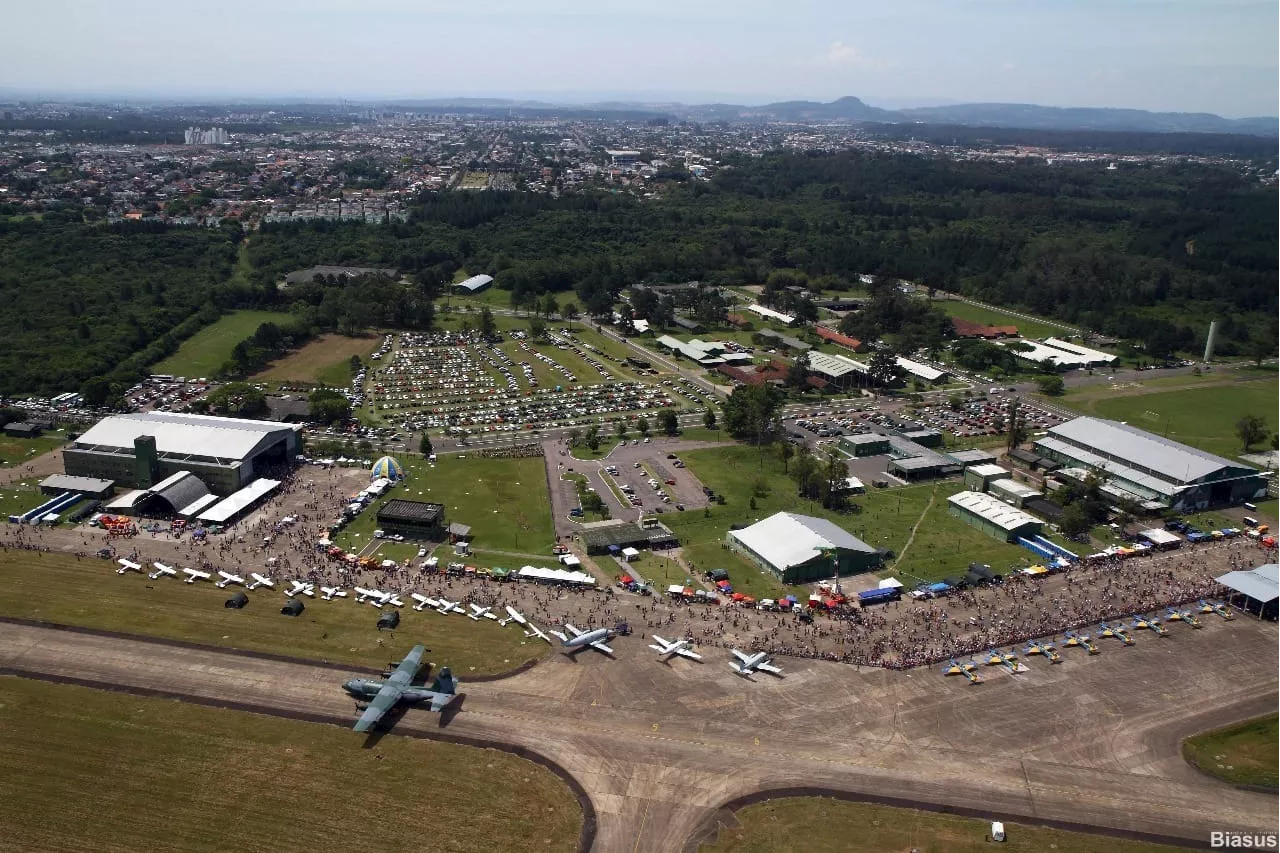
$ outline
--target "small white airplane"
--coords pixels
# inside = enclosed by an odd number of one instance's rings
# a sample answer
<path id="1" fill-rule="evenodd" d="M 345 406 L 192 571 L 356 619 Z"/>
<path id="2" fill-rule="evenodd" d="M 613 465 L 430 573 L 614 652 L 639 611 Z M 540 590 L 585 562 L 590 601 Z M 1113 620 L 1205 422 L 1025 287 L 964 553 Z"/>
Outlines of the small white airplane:
<path id="1" fill-rule="evenodd" d="M 653 634 L 652 638 L 655 642 L 648 647 L 658 652 L 660 658 L 674 654 L 694 660 L 701 661 L 702 657 L 690 649 L 691 645 L 690 641 L 683 639 L 675 641 L 670 641 Z"/>
<path id="2" fill-rule="evenodd" d="M 375 606 L 381 607 L 380 599 L 381 595 L 379 590 L 357 586 L 353 588 L 356 595 L 354 600 L 356 603 L 379 602 Z"/>
<path id="3" fill-rule="evenodd" d="M 327 601 L 336 598 L 347 597 L 347 591 L 341 588 L 337 587 L 322 586 L 321 589 L 322 595 L 322 599 Z"/>
<path id="4" fill-rule="evenodd" d="M 291 588 L 285 591 L 285 595 L 293 597 L 299 594 L 314 598 L 315 584 L 296 581 L 290 581 Z"/>
<path id="5" fill-rule="evenodd" d="M 569 654 L 573 654 L 588 646 L 613 657 L 613 650 L 605 643 L 614 633 L 608 628 L 601 628 L 586 632 L 582 631 L 571 624 L 565 623 L 564 627 L 571 637 L 564 633 L 556 631 L 550 631 L 549 633 L 559 639 Z"/>
<path id="6" fill-rule="evenodd" d="M 405 605 L 397 592 L 382 592 L 383 603 L 394 607 L 401 608 Z"/>
<path id="7" fill-rule="evenodd" d="M 536 637 L 546 641 L 548 644 L 552 644 L 552 639 L 535 625 L 529 621 L 528 628 L 524 633 L 525 637 Z"/>
<path id="8" fill-rule="evenodd" d="M 184 568 L 182 572 L 188 576 L 185 582 L 189 584 L 194 583 L 200 580 L 208 580 L 212 577 L 210 573 L 190 568 Z"/>
<path id="9" fill-rule="evenodd" d="M 439 601 L 419 593 L 412 593 L 410 597 L 414 601 L 418 602 L 413 609 L 420 612 L 427 607 L 438 608 L 440 604 Z"/>
<path id="10" fill-rule="evenodd" d="M 472 613 L 468 615 L 471 620 L 478 621 L 482 618 L 487 618 L 495 621 L 498 617 L 491 612 L 492 607 L 482 607 L 476 604 L 469 604 Z"/>
<path id="11" fill-rule="evenodd" d="M 153 580 L 157 579 L 163 576 L 177 576 L 177 570 L 170 566 L 157 562 L 152 562 L 155 570 L 147 576 Z"/>
<path id="12" fill-rule="evenodd" d="M 465 610 L 459 606 L 459 602 L 450 602 L 444 599 L 439 599 L 439 605 L 436 611 L 443 614 L 454 613 L 465 614 Z"/>
<path id="13" fill-rule="evenodd" d="M 274 588 L 275 582 L 270 578 L 257 573 L 251 573 L 252 582 L 246 586 L 246 589 L 253 590 L 260 586 L 264 586 L 268 588 Z"/>
<path id="14" fill-rule="evenodd" d="M 117 561 L 121 567 L 121 568 L 117 570 L 117 574 L 122 575 L 129 571 L 137 571 L 141 573 L 143 568 L 141 564 L 122 558 Z"/>
<path id="15" fill-rule="evenodd" d="M 764 652 L 748 655 L 734 648 L 731 653 L 742 663 L 730 662 L 731 667 L 736 673 L 745 677 L 750 675 L 754 671 L 761 671 L 781 676 L 781 669 L 772 665 L 768 654 Z"/>
<path id="16" fill-rule="evenodd" d="M 505 609 L 509 617 L 505 619 L 499 619 L 499 625 L 504 626 L 510 622 L 514 622 L 522 626 L 528 624 L 526 619 L 515 609 L 508 605 Z"/>
<path id="17" fill-rule="evenodd" d="M 218 574 L 221 580 L 214 584 L 218 588 L 225 588 L 231 584 L 245 585 L 245 581 L 243 577 L 219 569 Z"/>

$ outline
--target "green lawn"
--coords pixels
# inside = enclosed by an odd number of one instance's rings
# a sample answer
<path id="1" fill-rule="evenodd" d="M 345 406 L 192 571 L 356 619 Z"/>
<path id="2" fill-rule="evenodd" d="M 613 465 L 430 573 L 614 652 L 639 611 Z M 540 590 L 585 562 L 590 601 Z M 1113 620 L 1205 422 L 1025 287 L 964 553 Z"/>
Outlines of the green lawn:
<path id="1" fill-rule="evenodd" d="M 361 749 L 365 737 L 337 727 L 4 676 L 0 681 L 0 797 L 5 803 L 3 850 L 90 850 L 106 853 L 170 850 L 215 853 L 234 850 L 348 851 L 353 848 L 353 827 L 358 827 L 358 846 L 387 851 L 420 850 L 426 837 L 434 850 L 463 851 L 478 849 L 575 851 L 583 815 L 568 787 L 547 769 L 508 753 L 415 738 L 384 736 L 373 749 Z"/>
<path id="2" fill-rule="evenodd" d="M 1270 433 L 1277 431 L 1277 410 L 1280 405 L 1280 384 L 1272 379 L 1151 393 L 1133 393 L 1134 389 L 1125 388 L 1110 392 L 1088 389 L 1066 395 L 1061 402 L 1084 413 L 1127 422 L 1134 426 L 1228 458 L 1235 457 L 1242 452 L 1240 440 L 1235 436 L 1235 425 L 1245 414 L 1255 414 L 1265 418 Z M 1270 444 L 1255 445 L 1254 450 L 1261 450 Z"/>
<path id="3" fill-rule="evenodd" d="M 543 553 L 555 542 L 544 462 L 540 457 L 519 459 L 493 459 L 463 454 L 441 455 L 433 468 L 420 457 L 405 455 L 397 457 L 406 470 L 406 481 L 389 492 L 386 497 L 442 503 L 446 508 L 446 521 L 471 525 L 475 548 Z M 381 503 L 376 501 L 334 539 L 342 547 L 355 550 L 368 543 L 376 526 L 376 508 Z"/>
<path id="4" fill-rule="evenodd" d="M 1204 772 L 1233 784 L 1277 788 L 1280 745 L 1277 714 L 1207 732 L 1183 740 L 1183 754 L 1185 759 Z"/>
<path id="5" fill-rule="evenodd" d="M 32 438 L 22 438 L 10 437 L 0 434 L 0 466 L 23 463 L 59 447 L 66 442 L 65 431 L 60 430 Z"/>
<path id="6" fill-rule="evenodd" d="M 988 821 L 922 811 L 818 798 L 790 798 L 773 800 L 744 808 L 736 813 L 740 826 L 723 826 L 716 841 L 699 846 L 698 853 L 884 853 L 913 850 L 923 853 L 977 853 L 994 849 L 1014 853 L 1173 853 L 1183 848 L 1066 831 L 1005 821 L 1007 843 L 994 845 L 988 840 L 991 825 Z"/>
<path id="7" fill-rule="evenodd" d="M 407 653 L 415 643 L 428 637 L 434 661 L 452 666 L 459 674 L 504 672 L 545 653 L 545 645 L 528 643 L 518 631 L 510 631 L 486 621 L 451 620 L 405 608 L 401 627 L 394 632 L 376 631 L 377 610 L 350 602 L 304 599 L 305 613 L 292 619 L 278 613 L 286 597 L 278 591 L 249 591 L 250 604 L 242 610 L 225 609 L 223 603 L 233 591 L 216 589 L 211 583 L 187 584 L 172 578 L 153 581 L 139 573 L 115 574 L 116 563 L 94 557 L 81 560 L 61 553 L 0 552 L 0 615 L 192 641 L 220 646 L 345 662 L 365 666 L 382 666 L 393 657 Z"/>
<path id="8" fill-rule="evenodd" d="M 153 372 L 192 377 L 212 377 L 228 360 L 235 345 L 253 334 L 263 322 L 283 323 L 291 320 L 291 314 L 276 312 L 243 310 L 229 313 L 183 342 L 178 351 L 153 367 Z"/>
<path id="9" fill-rule="evenodd" d="M 949 316 L 993 326 L 1015 325 L 1024 338 L 1041 339 L 1049 337 L 1060 337 L 1071 333 L 1061 328 L 1043 323 L 1035 322 L 978 306 L 970 303 L 950 300 L 938 300 L 933 303 Z"/>
<path id="10" fill-rule="evenodd" d="M 49 498 L 40 493 L 37 487 L 40 478 L 32 478 L 27 480 L 14 482 L 0 487 L 0 523 L 4 523 L 9 515 L 20 515 L 44 503 Z"/>
<path id="11" fill-rule="evenodd" d="M 687 580 L 694 581 L 691 585 L 696 589 L 700 587 L 676 561 L 665 558 L 652 552 L 642 552 L 639 557 L 628 563 L 652 587 L 656 595 L 663 595 L 667 587 L 673 584 L 685 585 Z M 615 567 L 611 563 L 609 567 L 611 571 Z M 600 562 L 604 563 L 606 559 L 602 558 Z"/>
<path id="12" fill-rule="evenodd" d="M 891 549 L 896 556 L 881 574 L 897 574 L 908 586 L 912 580 L 934 580 L 962 570 L 974 561 L 989 564 L 999 571 L 1025 564 L 1031 553 L 988 536 L 948 514 L 946 498 L 964 489 L 960 483 L 952 481 L 873 491 L 853 499 L 858 511 L 838 514 L 797 496 L 793 481 L 783 473 L 781 461 L 767 450 L 762 454 L 750 446 L 731 446 L 685 452 L 682 457 L 699 480 L 727 498 L 724 506 L 712 506 L 710 519 L 700 509 L 665 517 L 680 537 L 689 558 L 699 569 L 724 567 L 746 575 L 748 588 L 738 590 L 754 596 L 761 587 L 767 597 L 775 597 L 780 588 L 776 581 L 722 546 L 729 524 L 753 522 L 783 510 L 827 518 L 874 547 Z M 765 494 L 755 494 L 756 510 L 749 509 L 758 482 Z M 912 528 L 920 527 L 909 547 Z"/>

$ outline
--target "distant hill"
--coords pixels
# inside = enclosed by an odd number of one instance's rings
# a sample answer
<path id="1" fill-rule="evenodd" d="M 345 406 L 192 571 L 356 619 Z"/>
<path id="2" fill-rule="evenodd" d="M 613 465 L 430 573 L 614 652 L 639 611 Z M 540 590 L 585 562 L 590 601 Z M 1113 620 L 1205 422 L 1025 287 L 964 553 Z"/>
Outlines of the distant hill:
<path id="1" fill-rule="evenodd" d="M 1157 132 L 1236 133 L 1271 136 L 1280 135 L 1280 119 L 1264 117 L 1229 119 L 1206 113 L 1160 113 L 1131 109 L 1099 108 L 1062 108 L 1023 104 L 977 103 L 946 106 L 913 108 L 896 111 L 900 120 L 980 126 L 1034 129 Z"/>

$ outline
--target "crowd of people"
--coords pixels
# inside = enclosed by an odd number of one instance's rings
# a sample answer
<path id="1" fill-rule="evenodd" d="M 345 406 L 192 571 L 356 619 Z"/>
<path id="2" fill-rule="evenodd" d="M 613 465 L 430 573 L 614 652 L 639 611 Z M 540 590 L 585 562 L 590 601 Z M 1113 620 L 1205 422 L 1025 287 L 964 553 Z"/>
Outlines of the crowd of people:
<path id="1" fill-rule="evenodd" d="M 316 543 L 327 536 L 329 523 L 368 480 L 363 470 L 309 467 L 275 472 L 282 484 L 269 500 L 220 534 L 198 537 L 181 528 L 160 524 L 125 542 L 86 525 L 66 529 L 14 524 L 0 526 L 0 547 L 39 551 L 58 550 L 84 557 L 102 551 L 141 562 L 159 560 L 209 571 L 267 572 L 276 578 L 351 588 L 356 584 L 488 606 L 512 605 L 543 629 L 569 622 L 585 630 L 627 622 L 635 631 L 689 638 L 697 644 L 900 669 L 909 668 L 1039 638 L 1053 639 L 1069 628 L 1087 632 L 1100 621 L 1123 619 L 1139 613 L 1163 616 L 1164 608 L 1222 594 L 1213 578 L 1221 573 L 1273 559 L 1252 539 L 1239 538 L 1144 556 L 1076 564 L 1064 572 L 1034 577 L 1018 574 L 992 586 L 955 592 L 944 598 L 899 601 L 870 608 L 851 606 L 811 613 L 809 618 L 734 604 L 687 603 L 660 596 L 639 596 L 601 584 L 601 588 L 569 588 L 428 570 L 420 559 L 362 566 L 333 558 Z"/>

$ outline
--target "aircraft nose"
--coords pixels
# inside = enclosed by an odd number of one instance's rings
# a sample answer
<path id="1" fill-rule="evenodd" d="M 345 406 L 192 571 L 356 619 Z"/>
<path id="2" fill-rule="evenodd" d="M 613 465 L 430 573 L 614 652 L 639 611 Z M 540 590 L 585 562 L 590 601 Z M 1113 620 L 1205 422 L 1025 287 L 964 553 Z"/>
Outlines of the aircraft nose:
<path id="1" fill-rule="evenodd" d="M 355 692 L 358 688 L 357 681 L 353 679 L 343 683 L 343 688 L 348 692 Z"/>

